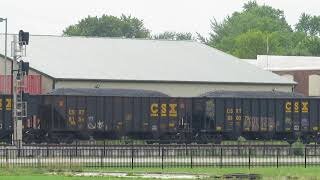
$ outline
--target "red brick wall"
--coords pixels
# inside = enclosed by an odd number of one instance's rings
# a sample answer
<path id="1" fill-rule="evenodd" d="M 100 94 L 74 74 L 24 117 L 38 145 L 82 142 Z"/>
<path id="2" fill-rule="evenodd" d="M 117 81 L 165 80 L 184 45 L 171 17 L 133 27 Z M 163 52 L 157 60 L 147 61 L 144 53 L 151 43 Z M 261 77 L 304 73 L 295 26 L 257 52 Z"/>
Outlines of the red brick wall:
<path id="1" fill-rule="evenodd" d="M 320 75 L 320 70 L 298 70 L 294 71 L 272 71 L 277 74 L 282 75 L 288 74 L 293 75 L 294 79 L 294 81 L 298 83 L 295 87 L 295 92 L 301 93 L 305 95 L 309 95 L 309 76 L 313 74 L 315 74 Z"/>

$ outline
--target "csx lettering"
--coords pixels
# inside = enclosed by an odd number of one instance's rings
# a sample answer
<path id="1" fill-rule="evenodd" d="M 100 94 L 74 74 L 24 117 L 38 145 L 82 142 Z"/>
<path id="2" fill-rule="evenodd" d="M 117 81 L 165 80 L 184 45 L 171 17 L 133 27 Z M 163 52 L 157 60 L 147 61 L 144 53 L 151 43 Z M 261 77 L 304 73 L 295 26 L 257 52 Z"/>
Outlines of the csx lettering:
<path id="1" fill-rule="evenodd" d="M 167 116 L 167 104 L 161 104 L 161 116 L 163 117 Z"/>
<path id="2" fill-rule="evenodd" d="M 301 103 L 297 101 L 295 103 L 294 101 L 293 108 L 295 113 L 301 112 L 304 113 L 308 113 L 309 111 L 308 102 L 301 102 Z M 292 112 L 292 102 L 286 102 L 285 105 L 285 112 L 289 113 Z"/>
<path id="3" fill-rule="evenodd" d="M 285 107 L 285 112 L 291 112 L 292 103 L 290 102 L 286 102 Z"/>
<path id="4" fill-rule="evenodd" d="M 170 109 L 169 112 L 169 116 L 173 117 L 177 117 L 177 109 L 176 111 L 177 104 L 169 104 Z"/>
<path id="5" fill-rule="evenodd" d="M 160 107 L 159 104 L 154 103 L 150 105 L 150 116 L 153 117 L 158 117 L 159 115 L 159 106 L 160 108 L 160 113 L 162 117 L 168 116 L 169 115 L 171 117 L 177 117 L 177 104 L 160 104 Z M 169 107 L 169 111 L 167 111 L 167 107 Z"/>
<path id="6" fill-rule="evenodd" d="M 308 103 L 309 102 L 303 102 L 301 103 L 302 105 L 302 112 L 305 113 L 309 112 Z"/>
<path id="7" fill-rule="evenodd" d="M 299 112 L 299 102 L 295 102 L 294 105 L 294 112 Z"/>
<path id="8" fill-rule="evenodd" d="M 157 117 L 158 115 L 158 104 L 151 104 L 150 109 L 151 113 L 150 114 L 151 117 Z"/>

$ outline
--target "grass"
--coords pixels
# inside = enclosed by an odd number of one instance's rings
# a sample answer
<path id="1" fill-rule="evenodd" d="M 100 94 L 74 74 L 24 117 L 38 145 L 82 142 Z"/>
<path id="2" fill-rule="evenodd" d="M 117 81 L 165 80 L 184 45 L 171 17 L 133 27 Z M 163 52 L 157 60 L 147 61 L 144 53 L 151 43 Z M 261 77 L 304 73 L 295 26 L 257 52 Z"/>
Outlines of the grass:
<path id="1" fill-rule="evenodd" d="M 319 167 L 310 167 L 306 168 L 302 167 L 284 167 L 280 168 L 268 167 L 262 168 L 254 168 L 250 169 L 244 168 L 195 168 L 192 169 L 188 168 L 169 168 L 165 169 L 157 168 L 137 168 L 133 169 L 127 168 L 116 168 L 94 169 L 46 169 L 28 168 L 24 169 L 10 168 L 9 169 L 5 168 L 0 169 L 0 180 L 38 180 L 42 179 L 51 180 L 79 180 L 90 179 L 94 180 L 109 179 L 113 180 L 124 179 L 138 179 L 136 178 L 128 178 L 106 177 L 74 177 L 70 176 L 70 172 L 93 172 L 91 171 L 100 172 L 124 172 L 131 176 L 135 176 L 140 173 L 177 173 L 200 174 L 206 174 L 211 177 L 222 177 L 223 175 L 236 173 L 253 174 L 257 174 L 261 175 L 265 179 L 282 179 L 286 178 L 305 179 L 317 179 L 320 175 Z M 48 175 L 49 172 L 56 172 L 58 175 Z"/>

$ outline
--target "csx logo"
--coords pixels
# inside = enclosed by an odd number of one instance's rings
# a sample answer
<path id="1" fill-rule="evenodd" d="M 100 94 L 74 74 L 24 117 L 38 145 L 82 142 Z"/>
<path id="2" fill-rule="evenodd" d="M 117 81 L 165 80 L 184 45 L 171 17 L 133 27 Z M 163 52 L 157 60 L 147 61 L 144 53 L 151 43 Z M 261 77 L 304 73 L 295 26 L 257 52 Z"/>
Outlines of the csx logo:
<path id="1" fill-rule="evenodd" d="M 303 113 L 308 113 L 309 111 L 308 102 L 300 102 L 302 103 L 295 101 L 297 102 L 291 103 L 293 102 L 286 102 L 285 105 L 285 112 L 292 112 L 292 110 L 297 113 L 301 111 Z"/>
<path id="2" fill-rule="evenodd" d="M 168 115 L 171 117 L 177 117 L 177 104 L 160 104 L 154 103 L 150 105 L 150 115 L 151 117 L 155 117 L 159 116 L 159 112 L 162 117 L 166 117 Z M 169 111 L 167 111 L 168 109 L 169 107 Z"/>

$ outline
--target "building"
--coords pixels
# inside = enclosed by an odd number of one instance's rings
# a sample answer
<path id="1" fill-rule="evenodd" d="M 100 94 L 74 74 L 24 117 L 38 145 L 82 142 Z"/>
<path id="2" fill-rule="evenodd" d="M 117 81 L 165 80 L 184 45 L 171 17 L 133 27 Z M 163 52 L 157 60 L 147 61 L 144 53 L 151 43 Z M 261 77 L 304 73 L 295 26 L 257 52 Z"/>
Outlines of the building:
<path id="1" fill-rule="evenodd" d="M 152 40 L 138 39 L 79 37 L 45 36 L 39 35 L 32 35 L 30 39 L 26 58 L 30 63 L 32 74 L 41 76 L 41 92 L 46 93 L 55 88 L 101 88 L 134 89 L 156 90 L 172 96 L 181 96 L 185 97 L 196 96 L 211 91 L 223 90 L 232 91 L 276 91 L 291 92 L 295 82 L 282 77 L 249 64 L 237 58 L 197 42 L 191 41 Z M 3 67 L 3 59 L 1 62 L 1 67 Z M 1 68 L 1 74 L 3 74 L 3 68 Z"/>
<path id="2" fill-rule="evenodd" d="M 293 80 L 298 83 L 295 87 L 295 91 L 301 93 L 305 95 L 314 96 L 320 96 L 320 57 L 295 56 L 274 56 L 258 55 L 256 60 L 247 60 L 247 62 L 251 63 L 265 70 L 271 71 L 284 77 L 290 80 Z"/>

